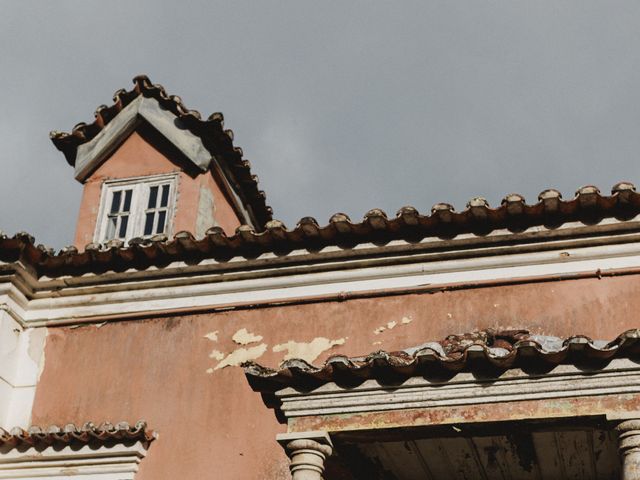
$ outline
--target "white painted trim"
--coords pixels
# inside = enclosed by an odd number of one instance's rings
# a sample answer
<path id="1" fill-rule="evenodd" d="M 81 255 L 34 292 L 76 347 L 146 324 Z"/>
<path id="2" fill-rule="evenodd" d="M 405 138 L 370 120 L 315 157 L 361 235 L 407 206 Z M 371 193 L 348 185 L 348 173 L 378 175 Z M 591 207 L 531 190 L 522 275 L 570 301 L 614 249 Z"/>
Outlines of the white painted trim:
<path id="1" fill-rule="evenodd" d="M 105 446 L 96 447 L 85 445 L 79 448 L 68 446 L 60 449 L 50 446 L 42 450 L 31 447 L 24 450 L 20 449 L 0 449 L 0 479 L 13 479 L 38 480 L 44 478 L 52 480 L 84 479 L 89 480 L 133 480 L 138 468 L 139 464 L 146 454 L 146 448 L 139 440 L 132 444 L 117 444 L 109 447 Z"/>
<path id="2" fill-rule="evenodd" d="M 76 179 L 82 182 L 131 134 L 138 124 L 140 117 L 145 119 L 177 148 L 197 167 L 202 171 L 207 171 L 211 161 L 211 155 L 204 146 L 200 138 L 185 128 L 174 114 L 161 107 L 156 99 L 139 96 L 126 107 L 99 132 L 91 141 L 81 144 L 77 150 L 75 168 Z"/>
<path id="3" fill-rule="evenodd" d="M 301 393 L 290 387 L 275 393 L 282 402 L 281 410 L 287 418 L 306 416 L 335 415 L 408 409 L 437 407 L 441 408 L 492 403 L 523 401 L 640 393 L 640 365 L 628 359 L 614 359 L 605 367 L 597 372 L 585 371 L 571 365 L 560 365 L 547 374 L 528 374 L 519 369 L 511 369 L 498 378 L 486 380 L 479 379 L 470 373 L 459 373 L 450 381 L 430 381 L 420 377 L 410 378 L 401 385 L 390 387 L 381 386 L 376 380 L 368 380 L 354 388 L 342 388 L 333 383 L 326 384 L 309 393 Z"/>
<path id="4" fill-rule="evenodd" d="M 36 387 L 44 362 L 44 350 L 47 332 L 46 328 L 36 329 L 23 329 L 17 321 L 5 312 L 0 312 L 0 427 L 6 429 L 16 426 L 25 428 L 30 424 L 31 410 L 35 396 Z"/>
<path id="5" fill-rule="evenodd" d="M 178 184 L 178 174 L 171 174 L 153 175 L 141 177 L 135 177 L 105 181 L 101 187 L 100 205 L 97 218 L 94 236 L 94 242 L 99 243 L 107 241 L 106 236 L 108 221 L 108 214 L 111 203 L 113 191 L 130 187 L 133 191 L 126 239 L 143 236 L 146 206 L 148 201 L 148 187 L 169 183 L 170 187 L 166 221 L 165 234 L 169 236 L 173 235 L 173 230 Z"/>
<path id="6" fill-rule="evenodd" d="M 351 293 L 392 290 L 427 286 L 437 288 L 449 285 L 489 281 L 515 281 L 519 279 L 599 271 L 603 273 L 616 270 L 640 267 L 640 244 L 629 244 L 593 247 L 527 254 L 412 263 L 403 265 L 371 266 L 350 269 L 308 273 L 294 268 L 289 272 L 284 268 L 274 269 L 271 276 L 266 272 L 265 278 L 256 278 L 249 273 L 244 276 L 239 272 L 236 279 L 233 274 L 202 276 L 198 282 L 183 283 L 190 277 L 155 282 L 133 281 L 121 283 L 117 290 L 104 290 L 105 287 L 68 289 L 65 295 L 43 295 L 28 302 L 28 309 L 21 314 L 27 324 L 52 325 L 59 321 L 67 321 L 78 318 L 115 314 L 127 314 L 139 311 L 165 311 L 178 308 L 215 307 L 237 304 L 253 304 Z"/>
<path id="7" fill-rule="evenodd" d="M 3 264 L 8 272 L 0 281 L 0 306 L 23 327 L 73 323 L 99 318 L 194 309 L 223 309 L 252 305 L 331 298 L 347 298 L 352 294 L 372 295 L 406 289 L 425 290 L 494 282 L 506 283 L 560 276 L 614 274 L 627 269 L 640 270 L 640 222 L 623 222 L 613 221 L 602 225 L 577 227 L 572 224 L 553 231 L 539 230 L 517 234 L 498 232 L 487 237 L 461 236 L 453 240 L 426 239 L 416 244 L 396 240 L 383 248 L 368 244 L 352 249 L 329 247 L 316 254 L 301 250 L 280 257 L 268 252 L 255 259 L 234 258 L 226 263 L 207 258 L 195 266 L 177 261 L 165 267 L 64 277 L 52 279 L 44 277 L 37 279 L 19 263 Z"/>

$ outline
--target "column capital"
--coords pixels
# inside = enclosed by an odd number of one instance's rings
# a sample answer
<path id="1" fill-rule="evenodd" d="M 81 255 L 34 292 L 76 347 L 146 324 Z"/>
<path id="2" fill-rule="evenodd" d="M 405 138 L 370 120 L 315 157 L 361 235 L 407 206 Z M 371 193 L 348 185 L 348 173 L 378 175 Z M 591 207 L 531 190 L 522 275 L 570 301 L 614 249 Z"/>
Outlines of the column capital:
<path id="1" fill-rule="evenodd" d="M 621 454 L 626 455 L 633 451 L 640 449 L 640 419 L 629 419 L 618 424 L 615 429 L 619 437 L 619 449 Z"/>
<path id="2" fill-rule="evenodd" d="M 640 480 L 640 418 L 625 419 L 617 425 L 615 429 L 618 434 L 618 446 L 621 457 L 623 470 L 622 471 L 622 480 Z"/>
<path id="3" fill-rule="evenodd" d="M 326 432 L 318 431 L 312 432 L 278 434 L 277 439 L 291 460 L 290 467 L 293 480 L 321 480 L 325 469 L 324 465 L 326 458 L 332 454 L 333 450 L 333 446 L 330 437 Z"/>

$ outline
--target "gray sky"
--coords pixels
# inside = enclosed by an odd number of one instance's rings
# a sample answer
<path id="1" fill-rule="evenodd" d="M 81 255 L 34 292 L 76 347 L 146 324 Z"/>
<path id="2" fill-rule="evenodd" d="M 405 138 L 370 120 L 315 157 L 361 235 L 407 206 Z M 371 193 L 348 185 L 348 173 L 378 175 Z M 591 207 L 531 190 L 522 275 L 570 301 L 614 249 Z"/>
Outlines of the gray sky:
<path id="1" fill-rule="evenodd" d="M 435 202 L 448 202 L 462 210 L 470 196 L 484 196 L 495 206 L 506 193 L 520 192 L 532 203 L 543 188 L 556 187 L 568 198 L 582 184 L 596 184 L 606 193 L 617 180 L 640 181 L 640 1 L 420 1 L 416 2 L 198 1 L 180 2 L 0 1 L 0 87 L 3 108 L 0 117 L 0 226 L 7 234 L 26 229 L 41 242 L 58 248 L 72 241 L 81 188 L 73 179 L 72 169 L 47 138 L 50 129 L 68 131 L 79 121 L 92 121 L 95 107 L 110 103 L 113 92 L 121 87 L 131 88 L 131 77 L 142 72 L 206 116 L 220 110 L 253 167 L 277 217 L 292 228 L 300 217 L 311 215 L 324 224 L 332 213 L 343 211 L 358 221 L 366 211 L 377 206 L 392 215 L 405 204 L 427 213 Z"/>

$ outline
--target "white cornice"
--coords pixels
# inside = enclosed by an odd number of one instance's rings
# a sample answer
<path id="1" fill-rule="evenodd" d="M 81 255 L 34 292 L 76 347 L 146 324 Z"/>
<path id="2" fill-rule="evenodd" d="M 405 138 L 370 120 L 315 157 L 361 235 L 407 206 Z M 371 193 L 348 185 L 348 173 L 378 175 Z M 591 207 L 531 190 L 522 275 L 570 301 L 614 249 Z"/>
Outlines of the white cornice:
<path id="1" fill-rule="evenodd" d="M 627 231 L 617 231 L 622 223 L 593 227 L 569 227 L 550 236 L 543 230 L 514 235 L 499 232 L 485 238 L 470 237 L 447 241 L 428 239 L 417 244 L 396 241 L 383 248 L 365 244 L 349 251 L 331 247 L 317 253 L 297 251 L 283 257 L 267 254 L 253 260 L 237 259 L 227 262 L 206 260 L 194 266 L 177 262 L 161 269 L 134 270 L 118 273 L 93 274 L 55 279 L 36 279 L 16 263 L 14 275 L 6 275 L 3 282 L 4 308 L 24 326 L 38 326 L 113 319 L 169 313 L 222 309 L 382 294 L 397 294 L 404 290 L 421 289 L 426 291 L 452 287 L 526 281 L 549 278 L 571 278 L 577 276 L 605 275 L 640 270 L 640 236 L 637 222 L 624 224 Z"/>
<path id="2" fill-rule="evenodd" d="M 39 479 L 48 478 L 59 480 L 66 478 L 70 475 L 77 479 L 98 480 L 133 480 L 141 461 L 146 454 L 146 447 L 138 441 L 130 445 L 119 444 L 112 446 L 103 446 L 97 447 L 86 445 L 79 448 L 68 446 L 61 448 L 50 446 L 42 450 L 32 447 L 25 449 L 13 449 L 6 451 L 0 448 L 0 479 Z"/>

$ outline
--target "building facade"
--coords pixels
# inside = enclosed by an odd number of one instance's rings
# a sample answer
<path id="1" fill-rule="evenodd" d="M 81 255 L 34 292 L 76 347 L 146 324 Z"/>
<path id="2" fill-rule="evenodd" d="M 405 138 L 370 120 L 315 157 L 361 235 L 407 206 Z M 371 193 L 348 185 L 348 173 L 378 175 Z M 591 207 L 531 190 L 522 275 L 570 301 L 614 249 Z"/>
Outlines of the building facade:
<path id="1" fill-rule="evenodd" d="M 116 91 L 112 105 L 99 107 L 91 124 L 79 124 L 69 133 L 52 132 L 52 139 L 84 186 L 74 245 L 55 253 L 24 233 L 0 238 L 2 302 L 0 330 L 0 478 L 166 479 L 569 479 L 640 479 L 640 335 L 636 313 L 640 305 L 640 196 L 630 182 L 615 184 L 609 196 L 588 185 L 566 200 L 555 189 L 542 192 L 534 204 L 513 193 L 492 209 L 483 198 L 473 198 L 462 212 L 438 203 L 427 214 L 406 206 L 393 217 L 374 209 L 357 222 L 338 212 L 324 225 L 307 216 L 291 229 L 274 219 L 250 166 L 219 113 L 205 119 L 143 76 L 134 78 L 134 89 Z"/>

